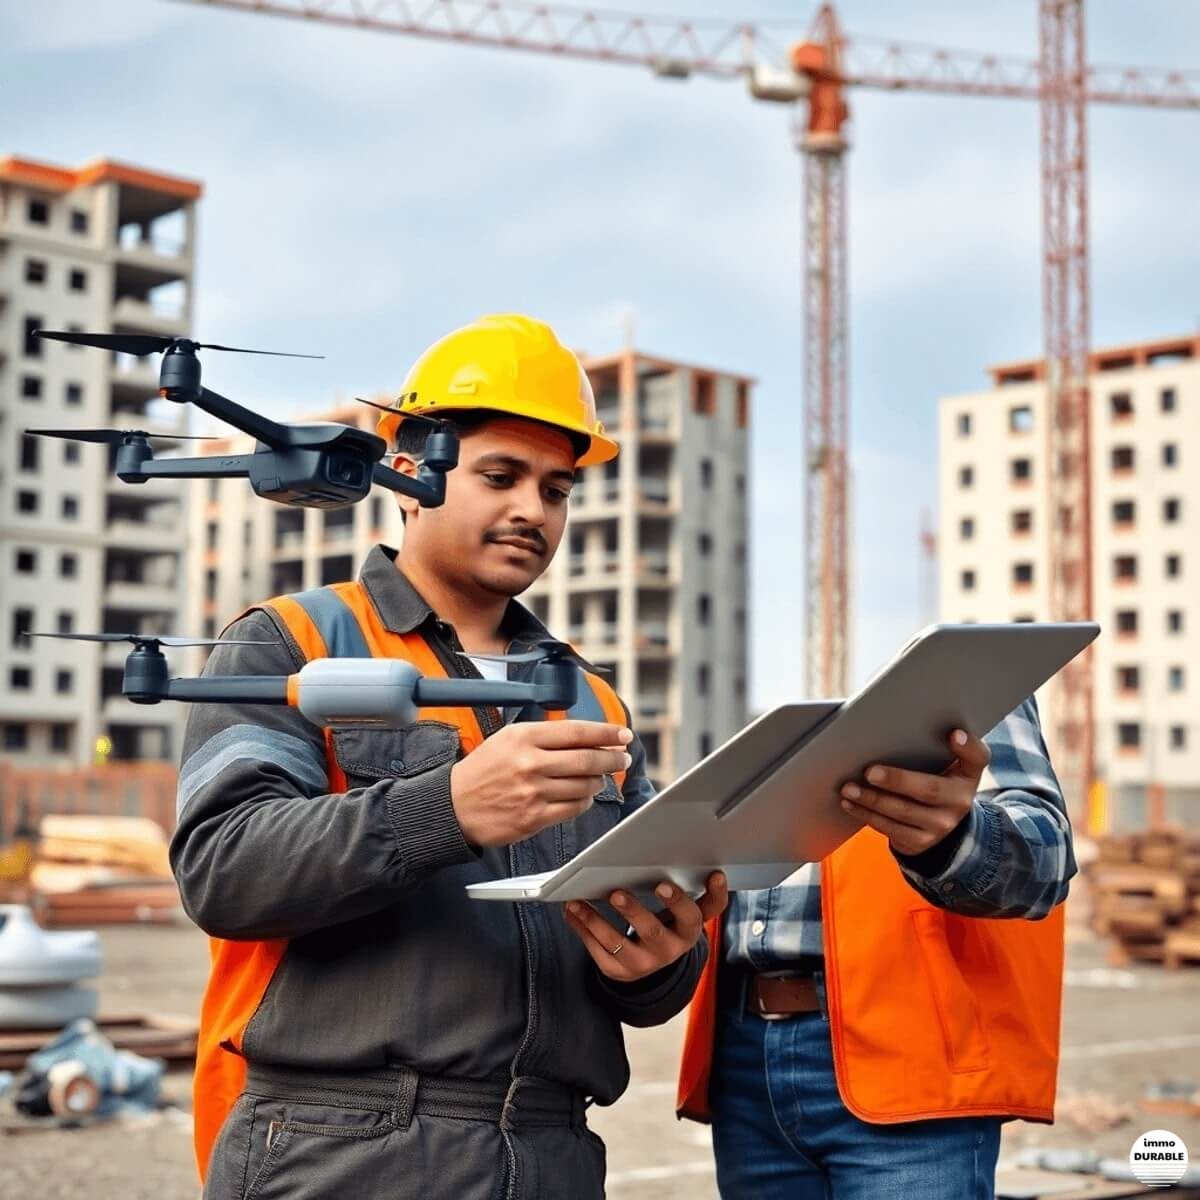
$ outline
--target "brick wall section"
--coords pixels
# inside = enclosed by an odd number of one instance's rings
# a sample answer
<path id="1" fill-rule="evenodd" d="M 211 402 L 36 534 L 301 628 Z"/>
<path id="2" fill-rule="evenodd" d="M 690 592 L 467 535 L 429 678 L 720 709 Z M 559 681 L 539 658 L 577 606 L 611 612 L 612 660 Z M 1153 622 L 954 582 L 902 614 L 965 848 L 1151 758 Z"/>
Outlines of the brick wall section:
<path id="1" fill-rule="evenodd" d="M 169 838 L 175 827 L 175 803 L 178 775 L 177 767 L 170 763 L 115 764 L 64 770 L 18 767 L 0 761 L 0 846 L 12 838 L 23 811 L 36 829 L 42 815 L 64 813 L 147 817 L 157 822 Z"/>

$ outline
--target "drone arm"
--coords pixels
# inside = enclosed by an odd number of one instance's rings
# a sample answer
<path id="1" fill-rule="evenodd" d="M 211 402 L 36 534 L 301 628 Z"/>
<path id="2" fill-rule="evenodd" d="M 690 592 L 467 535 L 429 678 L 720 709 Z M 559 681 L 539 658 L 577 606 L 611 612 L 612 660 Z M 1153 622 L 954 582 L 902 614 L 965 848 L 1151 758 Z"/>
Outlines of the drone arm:
<path id="1" fill-rule="evenodd" d="M 241 703 L 284 705 L 290 704 L 290 683 L 294 676 L 210 676 L 212 677 L 171 679 L 167 682 L 166 693 L 162 698 L 197 703 Z"/>
<path id="2" fill-rule="evenodd" d="M 415 480 L 380 463 L 373 465 L 372 478 L 374 483 L 418 500 L 422 507 L 439 507 L 444 503 L 445 491 L 445 474 L 422 465 L 419 476 Z"/>
<path id="3" fill-rule="evenodd" d="M 118 475 L 124 482 L 142 482 L 150 478 L 195 478 L 248 477 L 252 455 L 237 455 L 154 460 L 146 461 L 134 472 L 117 470 Z"/>
<path id="4" fill-rule="evenodd" d="M 227 398 L 206 388 L 201 388 L 199 395 L 195 397 L 184 396 L 180 399 L 191 399 L 196 406 L 221 420 L 250 435 L 274 449 L 286 449 L 292 444 L 288 428 L 262 415 L 249 410 Z"/>
<path id="5" fill-rule="evenodd" d="M 419 706 L 439 707 L 491 705 L 499 707 L 512 707 L 535 704 L 547 710 L 566 710 L 573 706 L 577 697 L 577 676 L 571 666 L 568 671 L 560 673 L 554 681 L 538 682 L 457 680 L 420 678 L 414 692 L 414 701 Z"/>

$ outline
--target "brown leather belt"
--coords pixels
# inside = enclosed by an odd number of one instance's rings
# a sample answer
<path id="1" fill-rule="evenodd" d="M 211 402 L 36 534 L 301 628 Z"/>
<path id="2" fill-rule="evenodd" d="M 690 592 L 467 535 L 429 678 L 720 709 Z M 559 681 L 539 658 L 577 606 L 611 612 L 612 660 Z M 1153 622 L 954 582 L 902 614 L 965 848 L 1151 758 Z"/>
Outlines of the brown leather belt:
<path id="1" fill-rule="evenodd" d="M 768 1020 L 779 1019 L 805 1013 L 817 1012 L 821 1010 L 820 998 L 812 975 L 783 975 L 751 974 L 747 982 L 746 1005 L 748 1011 Z"/>

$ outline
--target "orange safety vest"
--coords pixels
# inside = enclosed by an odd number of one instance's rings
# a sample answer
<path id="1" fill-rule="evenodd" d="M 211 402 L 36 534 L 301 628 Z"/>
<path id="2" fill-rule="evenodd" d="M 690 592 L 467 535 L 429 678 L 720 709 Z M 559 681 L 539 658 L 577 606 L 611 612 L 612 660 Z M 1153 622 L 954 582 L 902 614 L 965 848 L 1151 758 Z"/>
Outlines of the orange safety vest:
<path id="1" fill-rule="evenodd" d="M 821 886 L 826 987 L 836 1080 L 844 1105 L 863 1121 L 881 1124 L 957 1116 L 1005 1116 L 1052 1122 L 1058 1061 L 1064 943 L 1064 910 L 1060 904 L 1042 921 L 962 917 L 929 903 L 905 881 L 882 834 L 864 828 L 822 863 Z M 679 1116 L 706 1122 L 711 1120 L 710 1086 L 717 1012 L 717 974 L 721 954 L 719 917 L 706 925 L 710 955 L 688 1013 L 676 1108 Z"/>
<path id="2" fill-rule="evenodd" d="M 247 1063 L 242 1054 L 242 1037 L 287 950 L 288 939 L 230 940 L 210 937 L 211 972 L 202 1004 L 193 1088 L 195 1149 L 202 1182 L 220 1128 L 243 1089 Z M 316 618 L 293 596 L 278 597 L 262 604 L 284 623 L 308 661 L 330 656 L 327 647 L 338 642 L 336 620 L 354 620 L 372 656 L 401 659 L 412 663 L 425 676 L 445 678 L 448 674 L 420 633 L 396 634 L 384 628 L 360 581 L 331 584 L 319 591 L 333 592 L 343 605 L 312 605 Z M 485 738 L 473 710 L 467 707 L 430 707 L 419 709 L 418 720 L 446 722 L 458 728 L 464 755 L 477 748 Z M 581 685 L 586 682 L 609 723 L 626 725 L 625 708 L 611 687 L 596 675 L 582 671 Z M 334 794 L 347 791 L 347 780 L 334 755 L 332 729 L 324 729 L 329 790 Z M 545 719 L 564 719 L 595 711 L 582 693 L 575 709 L 568 712 L 543 712 Z M 625 771 L 614 774 L 618 787 L 624 785 Z"/>

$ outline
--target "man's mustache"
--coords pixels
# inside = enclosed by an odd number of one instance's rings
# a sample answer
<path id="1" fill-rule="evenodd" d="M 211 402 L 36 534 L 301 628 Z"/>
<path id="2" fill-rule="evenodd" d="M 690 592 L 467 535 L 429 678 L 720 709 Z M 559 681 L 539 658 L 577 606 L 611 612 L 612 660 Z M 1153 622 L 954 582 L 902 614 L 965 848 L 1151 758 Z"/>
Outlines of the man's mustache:
<path id="1" fill-rule="evenodd" d="M 513 538 L 524 540 L 532 543 L 537 546 L 540 552 L 544 554 L 548 548 L 543 535 L 538 530 L 529 528 L 511 528 L 506 530 L 495 530 L 487 532 L 484 538 L 485 542 L 498 542 L 504 539 Z"/>

